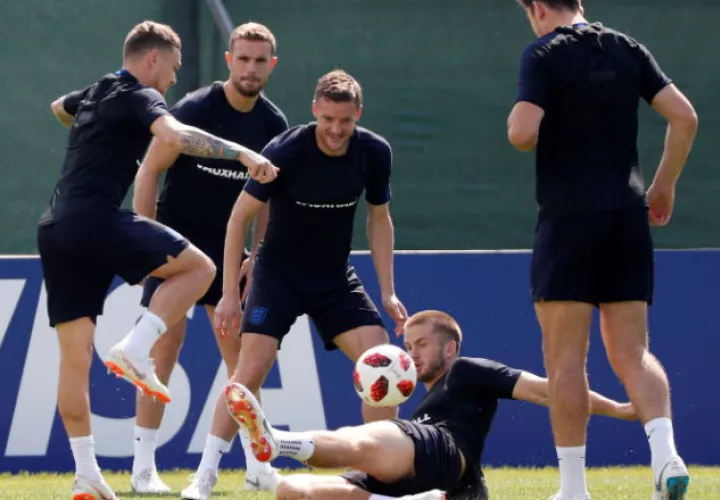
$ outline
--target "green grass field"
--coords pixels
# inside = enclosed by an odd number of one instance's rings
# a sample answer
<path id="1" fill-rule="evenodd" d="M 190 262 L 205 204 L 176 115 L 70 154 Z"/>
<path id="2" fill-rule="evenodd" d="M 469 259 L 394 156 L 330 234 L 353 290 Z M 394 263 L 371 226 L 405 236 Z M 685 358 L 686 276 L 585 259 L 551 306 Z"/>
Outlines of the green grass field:
<path id="1" fill-rule="evenodd" d="M 558 480 L 557 469 L 490 469 L 486 471 L 492 500 L 544 500 L 555 491 Z M 589 476 L 590 490 L 594 500 L 647 500 L 651 498 L 652 486 L 648 468 L 621 468 L 601 469 L 590 469 Z M 66 500 L 70 498 L 69 494 L 72 482 L 72 475 L 53 475 L 49 474 L 35 475 L 24 474 L 11 476 L 6 474 L 0 476 L 0 500 Z M 167 498 L 179 498 L 179 492 L 187 484 L 186 479 L 190 471 L 163 472 L 162 477 L 176 493 L 170 495 L 156 496 L 137 496 L 129 488 L 129 475 L 125 473 L 112 474 L 107 472 L 105 477 L 120 498 L 148 499 Z M 720 500 L 720 468 L 709 468 L 691 467 L 691 485 L 689 500 Z M 237 499 L 272 499 L 273 495 L 266 493 L 243 493 L 243 471 L 223 471 L 212 497 L 226 500 Z M 288 471 L 289 474 L 299 471 Z"/>

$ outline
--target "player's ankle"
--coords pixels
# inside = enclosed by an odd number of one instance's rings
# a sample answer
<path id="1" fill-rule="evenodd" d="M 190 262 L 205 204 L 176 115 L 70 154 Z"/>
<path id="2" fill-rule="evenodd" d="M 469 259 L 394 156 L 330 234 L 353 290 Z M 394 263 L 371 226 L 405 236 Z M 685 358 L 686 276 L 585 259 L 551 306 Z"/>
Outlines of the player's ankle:
<path id="1" fill-rule="evenodd" d="M 649 420 L 645 425 L 645 431 L 648 438 L 651 454 L 651 466 L 656 477 L 659 475 L 661 470 L 668 461 L 673 458 L 678 456 L 678 454 L 674 440 L 674 432 L 671 419 L 664 417 Z"/>
<path id="2" fill-rule="evenodd" d="M 302 462 L 309 460 L 313 455 L 315 451 L 315 441 L 311 433 L 303 432 L 290 432 L 274 430 L 273 435 L 279 448 L 278 452 L 278 456 L 282 456 L 295 459 Z"/>

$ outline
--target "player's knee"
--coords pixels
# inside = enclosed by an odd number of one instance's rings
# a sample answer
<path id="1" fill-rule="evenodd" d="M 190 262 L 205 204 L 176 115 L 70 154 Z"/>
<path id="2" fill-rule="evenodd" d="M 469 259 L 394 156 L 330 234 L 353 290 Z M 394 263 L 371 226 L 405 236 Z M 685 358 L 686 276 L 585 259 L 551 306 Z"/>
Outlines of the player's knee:
<path id="1" fill-rule="evenodd" d="M 645 345 L 639 345 L 631 348 L 619 349 L 608 351 L 608 358 L 612 367 L 618 376 L 622 377 L 627 371 L 641 368 L 645 363 L 647 356 L 651 356 Z"/>

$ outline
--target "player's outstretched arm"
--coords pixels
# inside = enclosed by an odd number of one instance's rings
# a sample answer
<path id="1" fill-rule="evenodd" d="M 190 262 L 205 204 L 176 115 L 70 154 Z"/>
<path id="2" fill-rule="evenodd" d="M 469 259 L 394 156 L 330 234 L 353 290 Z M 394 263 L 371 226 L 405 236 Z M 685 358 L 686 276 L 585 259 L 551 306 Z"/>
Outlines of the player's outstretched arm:
<path id="1" fill-rule="evenodd" d="M 247 192 L 243 190 L 236 201 L 229 220 L 225 240 L 223 270 L 223 295 L 216 308 L 215 317 L 216 328 L 225 336 L 239 333 L 239 322 L 241 309 L 239 291 L 240 271 L 245 242 L 250 225 L 257 214 L 265 203 L 259 200 Z"/>
<path id="2" fill-rule="evenodd" d="M 380 286 L 383 304 L 388 313 L 396 323 L 396 333 L 401 334 L 407 317 L 407 313 L 403 305 L 396 296 L 393 267 L 394 233 L 394 229 L 389 210 L 389 202 L 381 205 L 368 204 L 368 210 L 366 227 L 368 240 L 374 265 Z"/>
<path id="3" fill-rule="evenodd" d="M 161 141 L 172 147 L 176 148 L 179 152 L 190 156 L 234 160 L 239 161 L 248 168 L 251 177 L 259 182 L 271 182 L 277 175 L 278 169 L 268 160 L 263 156 L 251 150 L 236 143 L 222 139 L 200 129 L 183 124 L 170 115 L 162 115 L 151 124 L 151 132 Z"/>
<path id="4" fill-rule="evenodd" d="M 550 401 L 548 380 L 528 372 L 523 371 L 516 383 L 512 395 L 514 399 L 520 400 L 544 406 L 548 406 Z M 590 393 L 590 407 L 591 414 L 603 415 L 605 416 L 627 420 L 635 420 L 638 418 L 631 403 L 620 403 L 605 397 L 592 391 Z"/>
<path id="5" fill-rule="evenodd" d="M 156 217 L 156 211 L 158 184 L 160 175 L 174 164 L 180 153 L 178 149 L 170 146 L 154 137 L 149 147 L 136 176 L 134 187 L 133 208 L 136 213 L 152 219 Z"/>

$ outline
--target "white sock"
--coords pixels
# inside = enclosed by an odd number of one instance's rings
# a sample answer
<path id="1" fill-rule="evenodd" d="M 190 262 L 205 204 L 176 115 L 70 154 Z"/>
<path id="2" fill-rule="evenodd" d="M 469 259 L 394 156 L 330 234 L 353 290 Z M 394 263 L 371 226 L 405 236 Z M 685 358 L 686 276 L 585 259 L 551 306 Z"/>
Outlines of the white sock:
<path id="1" fill-rule="evenodd" d="M 290 432 L 273 429 L 273 435 L 279 447 L 279 456 L 292 458 L 299 461 L 304 462 L 308 460 L 314 454 L 315 448 L 315 443 L 311 433 L 303 432 Z"/>
<path id="2" fill-rule="evenodd" d="M 209 434 L 207 438 L 206 443 L 198 470 L 198 471 L 211 470 L 217 477 L 220 460 L 224 454 L 228 453 L 231 447 L 231 442 L 228 442 L 218 437 Z"/>
<path id="3" fill-rule="evenodd" d="M 383 495 L 373 494 L 371 494 L 368 500 L 393 500 L 402 497 L 391 497 Z"/>
<path id="4" fill-rule="evenodd" d="M 155 458 L 155 452 L 157 443 L 158 429 L 153 429 L 140 427 L 136 425 L 134 429 L 134 458 L 132 470 L 132 474 L 136 475 L 149 468 L 156 469 Z"/>
<path id="5" fill-rule="evenodd" d="M 678 456 L 674 439 L 674 434 L 672 422 L 669 418 L 656 418 L 646 423 L 645 427 L 645 431 L 648 438 L 651 452 L 651 465 L 657 479 L 662 468 L 669 459 Z"/>
<path id="6" fill-rule="evenodd" d="M 585 468 L 586 458 L 586 446 L 578 447 L 556 447 L 557 453 L 561 480 L 560 493 L 563 498 L 571 499 L 577 496 L 588 494 L 586 479 L 586 472 Z"/>
<path id="7" fill-rule="evenodd" d="M 102 479 L 101 472 L 96 460 L 93 435 L 78 437 L 69 439 L 76 467 L 76 474 L 84 477 L 90 480 L 98 480 Z"/>
<path id="8" fill-rule="evenodd" d="M 144 359 L 148 358 L 151 350 L 158 337 L 164 333 L 167 329 L 165 322 L 158 316 L 147 310 L 130 332 L 120 342 L 126 354 L 130 354 L 132 357 Z"/>
<path id="9" fill-rule="evenodd" d="M 239 432 L 240 437 L 246 461 L 246 466 L 247 474 L 253 476 L 270 473 L 272 469 L 270 463 L 258 461 L 254 454 L 253 454 L 250 440 L 244 429 L 241 428 Z"/>

